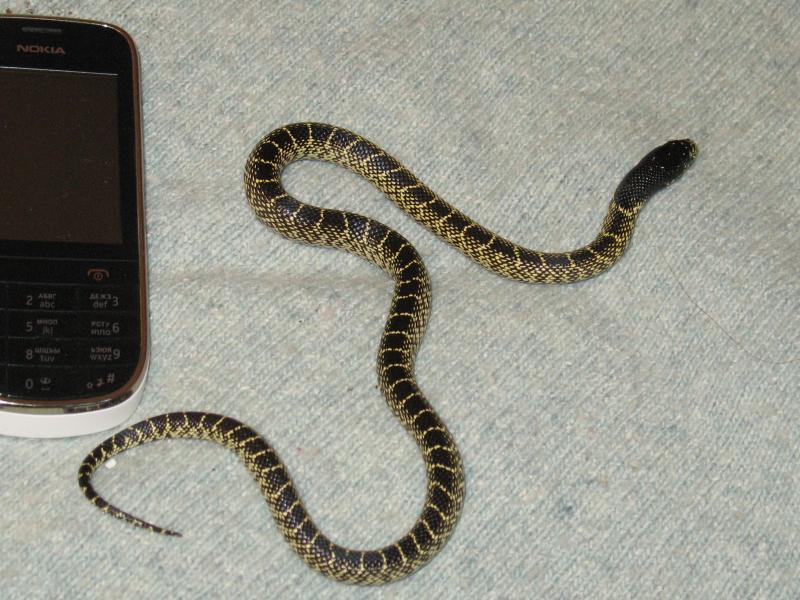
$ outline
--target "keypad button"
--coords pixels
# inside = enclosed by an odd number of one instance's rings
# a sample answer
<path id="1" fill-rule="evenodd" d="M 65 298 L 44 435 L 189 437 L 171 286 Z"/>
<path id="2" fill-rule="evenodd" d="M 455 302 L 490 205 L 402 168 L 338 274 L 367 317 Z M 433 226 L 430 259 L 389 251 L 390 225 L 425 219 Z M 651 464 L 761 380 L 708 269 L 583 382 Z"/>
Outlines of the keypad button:
<path id="1" fill-rule="evenodd" d="M 81 337 L 94 338 L 123 337 L 139 336 L 138 324 L 138 320 L 135 314 L 131 313 L 105 313 L 101 314 L 93 313 L 82 314 L 79 334 Z"/>
<path id="2" fill-rule="evenodd" d="M 8 362 L 13 364 L 47 366 L 54 366 L 74 364 L 77 351 L 77 342 L 73 340 L 51 340 L 29 339 L 9 339 L 8 344 Z"/>
<path id="3" fill-rule="evenodd" d="M 52 397 L 71 396 L 82 392 L 79 385 L 86 377 L 86 369 L 64 368 L 37 368 L 10 366 L 8 370 L 8 389 L 10 394 L 16 396 L 41 397 L 48 398 Z"/>
<path id="4" fill-rule="evenodd" d="M 121 287 L 83 288 L 78 289 L 79 305 L 80 309 L 100 312 L 105 311 L 132 311 L 137 309 L 138 305 L 135 287 Z"/>
<path id="5" fill-rule="evenodd" d="M 88 393 L 93 393 L 98 394 L 118 388 L 126 382 L 132 373 L 132 367 L 101 367 L 97 368 L 89 368 L 87 375 L 82 385 L 82 391 Z"/>
<path id="6" fill-rule="evenodd" d="M 10 336 L 19 337 L 48 337 L 53 338 L 57 337 L 64 338 L 78 336 L 78 318 L 76 313 L 70 312 L 60 313 L 56 312 L 26 311 L 13 310 L 8 312 L 8 332 Z"/>
<path id="7" fill-rule="evenodd" d="M 11 309 L 46 310 L 60 311 L 77 309 L 77 301 L 76 288 L 71 286 L 25 285 L 10 284 L 8 290 L 8 298 L 7 307 Z"/>
<path id="8" fill-rule="evenodd" d="M 85 343 L 81 362 L 93 366 L 104 365 L 118 365 L 137 362 L 139 353 L 139 345 L 138 340 L 125 340 L 121 341 L 113 340 L 106 341 L 96 340 L 90 340 Z"/>

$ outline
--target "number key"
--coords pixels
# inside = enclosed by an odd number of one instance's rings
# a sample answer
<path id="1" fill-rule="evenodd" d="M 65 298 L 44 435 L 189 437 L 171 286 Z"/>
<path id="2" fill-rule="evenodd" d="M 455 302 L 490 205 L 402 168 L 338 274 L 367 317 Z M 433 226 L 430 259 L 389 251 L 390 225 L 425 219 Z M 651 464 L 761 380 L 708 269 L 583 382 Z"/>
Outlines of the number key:
<path id="1" fill-rule="evenodd" d="M 72 337 L 76 335 L 77 329 L 77 316 L 73 313 L 64 313 L 33 311 L 24 311 L 14 310 L 8 312 L 8 331 L 10 336 L 19 337 Z"/>
<path id="2" fill-rule="evenodd" d="M 76 351 L 75 342 L 67 340 L 10 339 L 8 343 L 9 362 L 17 364 L 50 366 L 72 364 Z"/>
<path id="3" fill-rule="evenodd" d="M 108 313 L 83 314 L 80 330 L 80 336 L 91 338 L 124 337 L 130 337 L 139 335 L 136 316 L 132 314 Z"/>
<path id="4" fill-rule="evenodd" d="M 78 379 L 85 377 L 82 370 L 66 368 L 48 368 L 8 367 L 9 393 L 16 396 L 31 397 L 46 397 L 44 398 L 72 395 L 78 391 Z"/>
<path id="5" fill-rule="evenodd" d="M 120 341 L 112 340 L 105 341 L 97 340 L 86 341 L 83 353 L 82 363 L 92 365 L 117 365 L 129 363 L 135 363 L 138 358 L 139 352 L 139 344 L 137 340 Z"/>
<path id="6" fill-rule="evenodd" d="M 77 306 L 76 288 L 68 286 L 14 285 L 9 285 L 8 294 L 8 308 L 13 309 L 44 310 L 74 310 Z"/>
<path id="7" fill-rule="evenodd" d="M 78 293 L 80 308 L 84 310 L 99 311 L 124 311 L 135 310 L 138 306 L 135 287 L 100 287 L 96 288 L 81 288 Z"/>

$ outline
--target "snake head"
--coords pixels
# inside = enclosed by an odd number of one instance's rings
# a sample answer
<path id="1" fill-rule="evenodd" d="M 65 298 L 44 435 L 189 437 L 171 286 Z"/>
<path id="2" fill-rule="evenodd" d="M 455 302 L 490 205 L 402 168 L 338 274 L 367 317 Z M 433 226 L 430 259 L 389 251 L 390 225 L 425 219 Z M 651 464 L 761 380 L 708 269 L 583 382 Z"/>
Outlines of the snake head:
<path id="1" fill-rule="evenodd" d="M 677 180 L 692 163 L 698 153 L 698 148 L 693 141 L 686 139 L 670 141 L 656 148 L 647 154 L 622 180 L 615 193 L 615 202 L 620 206 L 627 209 L 641 208 L 652 195 Z"/>
<path id="2" fill-rule="evenodd" d="M 637 166 L 645 171 L 654 189 L 660 189 L 674 182 L 692 164 L 698 153 L 698 146 L 691 140 L 686 139 L 682 140 L 672 140 L 652 150 Z"/>

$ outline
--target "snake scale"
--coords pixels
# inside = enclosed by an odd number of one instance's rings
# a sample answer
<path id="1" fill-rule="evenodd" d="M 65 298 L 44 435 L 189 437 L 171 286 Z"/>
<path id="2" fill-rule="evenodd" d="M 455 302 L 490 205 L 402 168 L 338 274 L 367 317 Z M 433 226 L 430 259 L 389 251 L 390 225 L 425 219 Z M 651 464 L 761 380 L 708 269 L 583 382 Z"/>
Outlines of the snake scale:
<path id="1" fill-rule="evenodd" d="M 449 431 L 418 388 L 414 375 L 415 358 L 427 321 L 430 303 L 430 281 L 420 256 L 408 241 L 384 224 L 357 214 L 312 206 L 290 196 L 280 182 L 283 169 L 292 161 L 307 158 L 337 163 L 367 179 L 418 222 L 491 271 L 512 279 L 536 283 L 564 283 L 587 279 L 611 267 L 620 257 L 630 241 L 637 215 L 649 197 L 679 177 L 694 160 L 698 149 L 691 140 L 670 141 L 650 152 L 624 178 L 616 190 L 599 234 L 591 243 L 568 253 L 547 253 L 526 249 L 490 232 L 444 201 L 384 150 L 353 132 L 327 124 L 301 123 L 284 126 L 266 135 L 249 155 L 244 176 L 247 197 L 258 218 L 279 233 L 294 240 L 347 250 L 380 267 L 395 280 L 394 297 L 379 347 L 377 365 L 380 388 L 390 408 L 419 445 L 427 471 L 427 495 L 420 515 L 409 531 L 397 542 L 377 550 L 351 550 L 335 544 L 318 529 L 305 509 L 285 467 L 273 448 L 253 429 L 229 417 L 207 413 L 181 412 L 166 414 L 140 421 L 106 440 L 84 459 L 79 471 L 79 486 L 96 507 L 128 522 L 163 534 L 179 535 L 128 514 L 105 501 L 91 486 L 92 473 L 107 459 L 134 446 L 165 438 L 196 438 L 216 441 L 239 455 L 256 480 L 278 526 L 288 543 L 310 566 L 337 580 L 365 584 L 385 583 L 404 577 L 430 560 L 448 540 L 456 524 L 464 501 L 464 478 L 461 457 Z"/>

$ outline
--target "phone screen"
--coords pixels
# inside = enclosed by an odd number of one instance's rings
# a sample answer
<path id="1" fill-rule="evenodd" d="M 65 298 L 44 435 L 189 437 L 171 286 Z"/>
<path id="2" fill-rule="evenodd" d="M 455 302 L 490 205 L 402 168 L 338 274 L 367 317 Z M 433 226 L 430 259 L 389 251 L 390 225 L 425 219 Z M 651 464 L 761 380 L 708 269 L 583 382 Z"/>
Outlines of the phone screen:
<path id="1" fill-rule="evenodd" d="M 74 72 L 0 67 L 0 230 L 0 239 L 101 244 L 121 244 L 123 240 L 120 205 L 120 165 L 117 76 L 113 74 Z"/>

